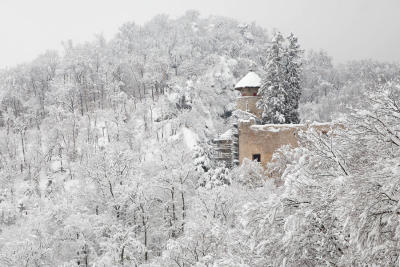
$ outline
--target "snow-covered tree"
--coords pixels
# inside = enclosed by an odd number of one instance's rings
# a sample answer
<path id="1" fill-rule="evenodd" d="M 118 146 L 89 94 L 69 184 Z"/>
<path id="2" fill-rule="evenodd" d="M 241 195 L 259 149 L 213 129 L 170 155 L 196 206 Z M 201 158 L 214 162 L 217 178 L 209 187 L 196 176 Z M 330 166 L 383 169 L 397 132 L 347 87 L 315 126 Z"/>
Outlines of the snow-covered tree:
<path id="1" fill-rule="evenodd" d="M 301 83 L 300 79 L 301 73 L 301 56 L 302 52 L 298 44 L 297 38 L 292 34 L 285 39 L 280 32 L 276 32 L 272 39 L 270 47 L 267 52 L 265 69 L 266 75 L 263 80 L 262 85 L 258 93 L 262 98 L 256 105 L 264 111 L 262 115 L 264 123 L 299 123 L 298 104 L 301 93 Z"/>
<path id="2" fill-rule="evenodd" d="M 202 18 L 197 12 L 189 12 L 176 20 L 162 15 L 140 26 L 130 22 L 123 26 L 110 41 L 100 36 L 84 44 L 66 43 L 64 53 L 47 52 L 32 62 L 0 71 L 0 266 L 265 266 L 364 265 L 389 266 L 398 265 L 399 251 L 399 126 L 399 84 L 394 78 L 400 73 L 398 64 L 357 61 L 334 67 L 326 55 L 313 55 L 305 61 L 304 84 L 308 91 L 301 104 L 301 118 L 332 119 L 334 114 L 342 114 L 345 119 L 325 133 L 311 130 L 300 135 L 301 148 L 282 147 L 266 170 L 257 162 L 244 161 L 242 165 L 231 169 L 212 162 L 210 140 L 231 126 L 234 97 L 233 82 L 247 71 L 249 66 L 266 66 L 268 82 L 261 90 L 263 103 L 272 102 L 271 106 L 263 106 L 269 117 L 264 122 L 295 123 L 299 90 L 300 50 L 295 37 L 277 34 L 268 51 L 269 61 L 264 57 L 269 39 L 264 28 L 219 17 Z"/>
<path id="3" fill-rule="evenodd" d="M 285 119 L 286 123 L 300 123 L 298 108 L 302 88 L 301 87 L 301 71 L 302 63 L 301 63 L 303 51 L 300 49 L 300 45 L 298 43 L 298 39 L 291 33 L 287 38 L 287 46 L 284 51 L 284 82 L 288 84 L 286 86 Z"/>

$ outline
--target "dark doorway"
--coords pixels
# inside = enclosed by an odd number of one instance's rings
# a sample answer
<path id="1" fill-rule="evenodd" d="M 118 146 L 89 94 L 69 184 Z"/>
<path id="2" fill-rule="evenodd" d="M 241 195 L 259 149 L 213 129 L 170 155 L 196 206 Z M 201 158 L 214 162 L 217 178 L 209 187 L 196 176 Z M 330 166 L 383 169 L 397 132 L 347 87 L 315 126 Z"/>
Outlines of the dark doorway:
<path id="1" fill-rule="evenodd" d="M 253 162 L 255 159 L 257 162 L 261 162 L 261 155 L 259 154 L 253 154 L 252 158 Z"/>

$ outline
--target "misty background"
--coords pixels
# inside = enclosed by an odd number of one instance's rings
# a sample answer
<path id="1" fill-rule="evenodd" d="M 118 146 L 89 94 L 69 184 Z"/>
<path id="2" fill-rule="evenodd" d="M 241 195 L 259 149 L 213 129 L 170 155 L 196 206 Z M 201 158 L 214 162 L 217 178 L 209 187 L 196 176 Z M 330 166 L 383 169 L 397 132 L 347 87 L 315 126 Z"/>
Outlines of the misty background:
<path id="1" fill-rule="evenodd" d="M 293 32 L 299 37 L 299 41 L 303 48 L 316 50 L 324 49 L 333 57 L 335 63 L 366 58 L 392 62 L 400 60 L 400 35 L 400 24 L 398 16 L 400 9 L 400 1 L 394 0 L 375 1 L 371 0 L 339 0 L 331 1 L 309 0 L 300 1 L 294 0 L 234 0 L 230 1 L 212 0 L 195 1 L 191 0 L 177 0 L 163 1 L 157 0 L 139 1 L 117 0 L 113 1 L 105 0 L 70 1 L 56 0 L 19 1 L 1 0 L 0 5 L 0 67 L 5 67 L 29 61 L 47 49 L 60 49 L 62 41 L 71 40 L 76 43 L 92 40 L 95 34 L 101 33 L 109 40 L 123 23 L 130 21 L 142 24 L 161 13 L 176 17 L 184 14 L 186 10 L 197 9 L 204 18 L 210 15 L 220 15 L 235 18 L 248 23 L 255 22 L 271 31 L 276 28 L 286 34 Z"/>

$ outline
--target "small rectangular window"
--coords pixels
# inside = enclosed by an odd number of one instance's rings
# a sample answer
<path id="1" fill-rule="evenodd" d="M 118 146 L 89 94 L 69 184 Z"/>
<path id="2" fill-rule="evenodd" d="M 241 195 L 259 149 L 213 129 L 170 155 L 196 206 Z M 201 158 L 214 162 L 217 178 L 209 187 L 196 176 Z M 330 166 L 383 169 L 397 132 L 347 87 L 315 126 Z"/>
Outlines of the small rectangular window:
<path id="1" fill-rule="evenodd" d="M 252 157 L 253 162 L 255 159 L 257 162 L 261 162 L 261 155 L 259 154 L 253 154 Z"/>

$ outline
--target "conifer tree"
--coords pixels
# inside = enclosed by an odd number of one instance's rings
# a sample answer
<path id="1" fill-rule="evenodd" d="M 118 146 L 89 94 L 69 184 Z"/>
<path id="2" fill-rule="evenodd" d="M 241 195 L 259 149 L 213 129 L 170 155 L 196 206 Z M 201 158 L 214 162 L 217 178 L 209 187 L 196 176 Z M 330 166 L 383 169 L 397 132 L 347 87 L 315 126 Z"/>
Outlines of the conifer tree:
<path id="1" fill-rule="evenodd" d="M 299 46 L 297 37 L 291 34 L 287 37 L 288 44 L 284 51 L 285 65 L 285 72 L 284 81 L 286 84 L 285 88 L 287 93 L 285 107 L 286 107 L 285 118 L 287 123 L 299 123 L 298 103 L 299 103 L 301 92 L 301 81 L 300 77 L 301 73 L 301 59 L 302 51 Z"/>
<path id="2" fill-rule="evenodd" d="M 264 123 L 299 123 L 298 104 L 301 92 L 300 81 L 301 55 L 301 51 L 296 38 L 292 33 L 286 40 L 281 33 L 277 32 L 272 39 L 272 43 L 267 53 L 266 74 L 259 92 L 261 99 L 256 105 L 263 110 L 262 118 Z"/>

